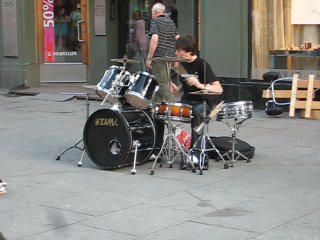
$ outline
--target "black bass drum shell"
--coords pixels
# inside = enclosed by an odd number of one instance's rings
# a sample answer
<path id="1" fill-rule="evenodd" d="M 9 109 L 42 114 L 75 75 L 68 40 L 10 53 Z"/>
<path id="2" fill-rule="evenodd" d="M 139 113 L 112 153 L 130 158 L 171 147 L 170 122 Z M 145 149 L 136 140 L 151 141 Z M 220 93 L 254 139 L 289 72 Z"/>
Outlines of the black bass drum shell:
<path id="1" fill-rule="evenodd" d="M 139 143 L 140 145 L 137 152 L 137 163 L 140 164 L 145 162 L 149 159 L 155 144 L 155 130 L 154 125 L 150 117 L 143 110 L 123 110 L 101 109 L 93 113 L 88 119 L 85 125 L 83 133 L 84 145 L 89 156 L 95 164 L 104 169 L 113 169 L 129 165 L 133 163 L 135 146 L 134 143 Z"/>

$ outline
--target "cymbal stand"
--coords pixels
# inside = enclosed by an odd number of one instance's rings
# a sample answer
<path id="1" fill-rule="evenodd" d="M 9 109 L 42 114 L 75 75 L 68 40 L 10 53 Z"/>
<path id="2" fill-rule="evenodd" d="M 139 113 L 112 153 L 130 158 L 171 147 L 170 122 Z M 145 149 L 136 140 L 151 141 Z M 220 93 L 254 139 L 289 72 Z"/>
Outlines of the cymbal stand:
<path id="1" fill-rule="evenodd" d="M 204 95 L 203 107 L 204 105 L 203 114 L 204 130 L 203 130 L 201 135 L 196 141 L 193 146 L 193 150 L 200 150 L 199 166 L 200 172 L 199 170 L 199 175 L 202 175 L 206 157 L 207 157 L 207 152 L 210 151 L 215 151 L 225 164 L 225 160 L 220 152 L 216 147 L 209 136 L 208 137 L 209 127 L 209 122 L 211 118 L 207 115 L 206 110 L 206 99 Z M 197 147 L 200 140 L 200 149 L 198 148 Z M 193 129 L 198 132 L 198 135 L 200 130 L 202 129 L 197 130 Z M 207 149 L 207 143 L 210 144 Z"/>
<path id="2" fill-rule="evenodd" d="M 82 154 L 80 159 L 77 164 L 79 168 L 80 167 L 82 166 L 82 160 L 86 151 L 85 147 L 79 147 L 79 144 L 84 140 L 82 139 L 81 139 L 72 146 L 69 147 L 59 154 L 56 158 L 57 161 L 60 160 L 61 156 L 71 149 L 75 148 L 82 151 Z M 64 93 L 64 92 L 61 94 L 70 95 L 85 95 L 86 97 L 86 120 L 88 120 L 89 116 L 89 93 Z"/>
<path id="3" fill-rule="evenodd" d="M 175 151 L 179 151 L 186 156 L 187 161 L 189 162 L 192 168 L 192 172 L 196 172 L 195 166 L 194 165 L 190 157 L 181 146 L 175 134 L 175 127 L 172 125 L 171 120 L 171 110 L 170 108 L 171 104 L 170 81 L 171 62 L 167 61 L 166 60 L 167 77 L 168 75 L 169 85 L 169 92 L 168 105 L 167 116 L 168 122 L 167 126 L 168 132 L 165 136 L 164 141 L 160 150 L 160 151 L 156 157 L 152 166 L 151 170 L 150 175 L 154 175 L 154 168 L 157 161 L 159 157 L 163 154 L 166 158 L 168 164 L 169 164 L 171 168 L 174 161 L 173 157 L 175 152 Z M 160 168 L 162 165 L 162 158 L 160 162 Z M 166 151 L 165 146 L 167 146 L 167 150 Z"/>
<path id="4" fill-rule="evenodd" d="M 250 159 L 243 154 L 239 152 L 239 151 L 235 149 L 235 146 L 237 142 L 236 137 L 237 139 L 237 132 L 238 132 L 240 127 L 243 122 L 250 118 L 251 117 L 247 117 L 238 122 L 238 119 L 236 118 L 233 119 L 235 120 L 231 122 L 227 122 L 227 124 L 231 130 L 232 132 L 232 141 L 231 139 L 232 146 L 230 150 L 223 154 L 223 156 L 227 156 L 228 160 L 229 159 L 231 167 L 233 167 L 233 163 L 235 162 L 241 157 L 248 162 L 250 162 Z M 227 167 L 225 164 L 225 168 L 228 168 L 229 165 L 227 163 Z"/>

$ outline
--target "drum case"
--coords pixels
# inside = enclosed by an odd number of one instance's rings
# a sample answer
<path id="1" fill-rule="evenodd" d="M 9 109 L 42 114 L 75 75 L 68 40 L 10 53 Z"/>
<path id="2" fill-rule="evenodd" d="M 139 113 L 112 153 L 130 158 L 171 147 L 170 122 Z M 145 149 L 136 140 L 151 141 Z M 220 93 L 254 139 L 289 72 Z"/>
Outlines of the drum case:
<path id="1" fill-rule="evenodd" d="M 210 138 L 215 146 L 220 152 L 222 155 L 232 149 L 232 137 L 224 136 L 220 136 L 222 137 L 210 137 Z M 252 146 L 246 142 L 236 138 L 235 150 L 237 150 L 245 156 L 250 159 L 252 159 L 254 155 L 255 151 L 255 147 Z M 214 151 L 209 151 L 208 154 L 210 159 L 218 159 L 218 154 Z M 243 160 L 245 159 L 240 156 L 238 160 Z"/>

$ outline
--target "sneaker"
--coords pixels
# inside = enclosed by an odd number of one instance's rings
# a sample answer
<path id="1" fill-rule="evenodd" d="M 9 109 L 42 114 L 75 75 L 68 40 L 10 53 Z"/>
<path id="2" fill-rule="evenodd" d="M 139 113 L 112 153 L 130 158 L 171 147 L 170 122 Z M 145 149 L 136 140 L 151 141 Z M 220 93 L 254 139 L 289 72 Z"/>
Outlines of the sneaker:
<path id="1" fill-rule="evenodd" d="M 156 159 L 157 155 L 153 154 L 152 154 L 149 159 L 149 161 L 154 161 Z M 157 160 L 157 163 L 160 163 L 161 161 L 162 156 L 159 156 Z"/>
<path id="2" fill-rule="evenodd" d="M 152 154 L 149 159 L 151 161 L 152 161 L 156 159 L 156 155 L 154 154 Z"/>
<path id="3" fill-rule="evenodd" d="M 2 179 L 0 179 L 0 195 L 3 195 L 7 193 L 5 188 L 7 185 L 7 183 L 2 181 Z"/>

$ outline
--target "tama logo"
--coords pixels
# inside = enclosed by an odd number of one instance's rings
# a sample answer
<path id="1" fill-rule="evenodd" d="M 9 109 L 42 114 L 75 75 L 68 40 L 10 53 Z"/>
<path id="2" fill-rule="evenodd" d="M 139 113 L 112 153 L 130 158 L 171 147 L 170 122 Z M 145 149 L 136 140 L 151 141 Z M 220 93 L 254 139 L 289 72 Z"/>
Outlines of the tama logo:
<path id="1" fill-rule="evenodd" d="M 116 126 L 120 125 L 118 123 L 118 118 L 96 118 L 95 123 L 96 126 Z"/>

